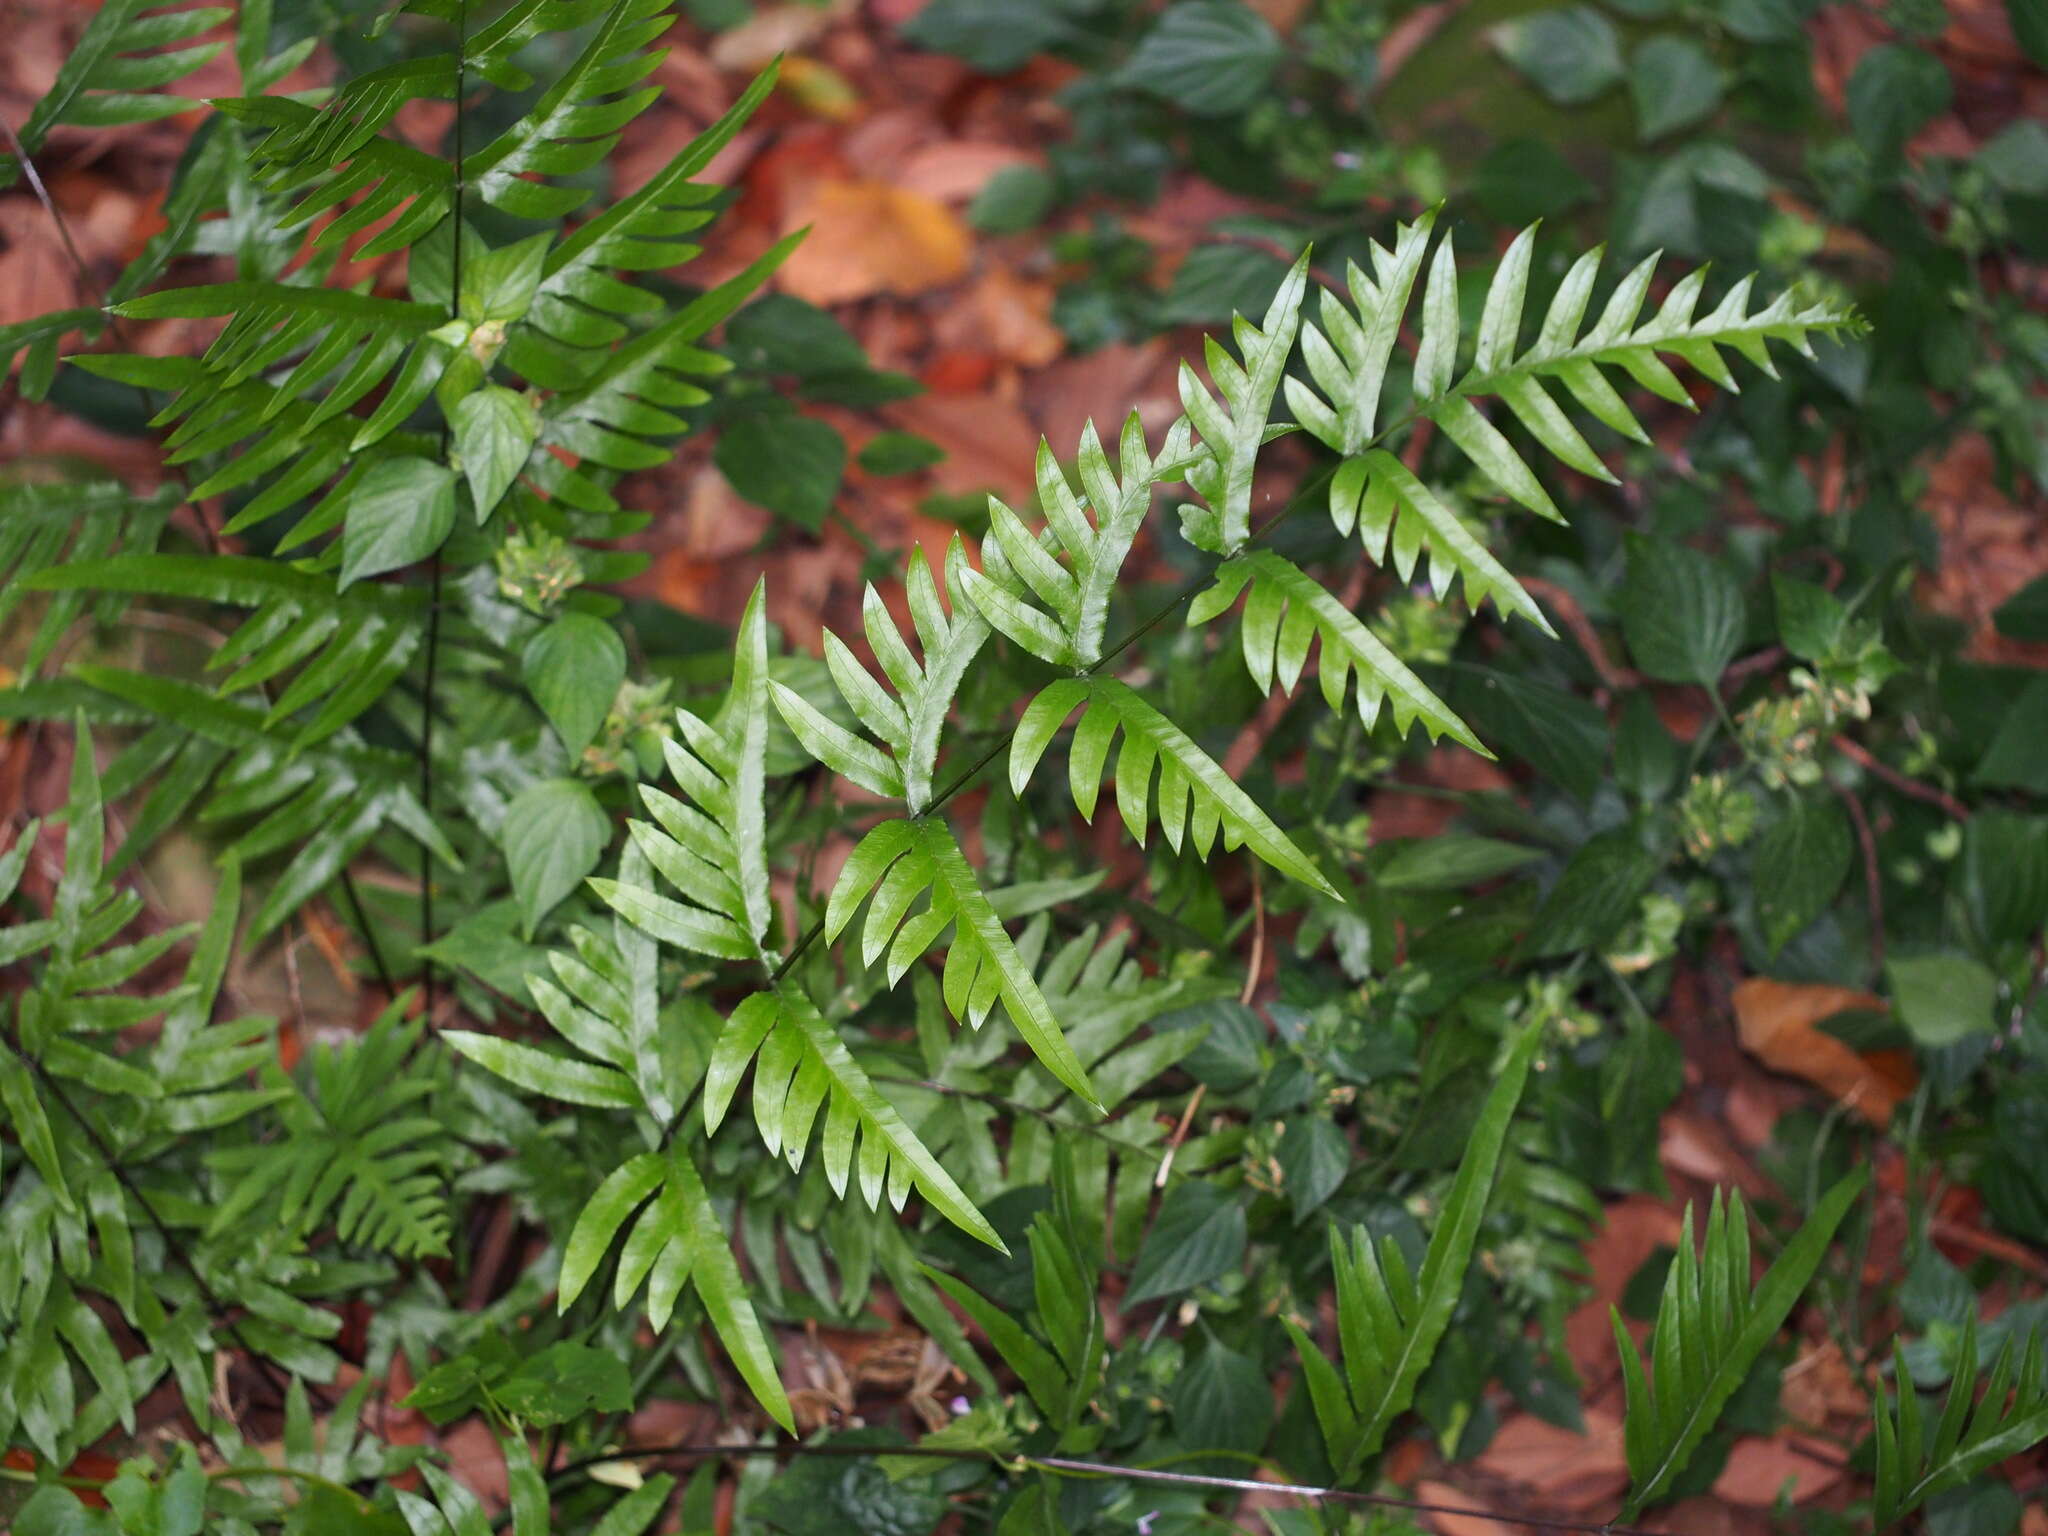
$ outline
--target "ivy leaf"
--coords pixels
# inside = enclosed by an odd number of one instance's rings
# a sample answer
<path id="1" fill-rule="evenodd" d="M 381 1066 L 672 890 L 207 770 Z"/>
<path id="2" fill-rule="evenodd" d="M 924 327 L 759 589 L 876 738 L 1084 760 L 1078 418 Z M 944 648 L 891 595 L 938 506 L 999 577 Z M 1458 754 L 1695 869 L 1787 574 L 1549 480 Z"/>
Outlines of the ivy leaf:
<path id="1" fill-rule="evenodd" d="M 1579 848 L 1536 916 L 1529 935 L 1530 952 L 1540 958 L 1604 946 L 1634 913 L 1636 906 L 1661 868 L 1661 863 L 1644 850 L 1635 828 L 1625 825 L 1594 836 Z"/>
<path id="2" fill-rule="evenodd" d="M 1891 960 L 1886 968 L 1897 1016 L 1920 1045 L 1929 1048 L 1950 1045 L 1993 1029 L 1992 1013 L 1997 999 L 1997 978 L 1980 963 L 1962 954 L 1943 953 Z"/>
<path id="3" fill-rule="evenodd" d="M 1245 1250 L 1247 1230 L 1245 1210 L 1234 1194 L 1206 1181 L 1189 1180 L 1176 1184 L 1166 1196 L 1138 1258 L 1122 1303 L 1124 1311 L 1152 1299 L 1181 1293 L 1210 1282 L 1238 1266 Z"/>
<path id="4" fill-rule="evenodd" d="M 1639 137 L 1646 143 L 1711 118 L 1721 105 L 1722 81 L 1718 65 L 1698 43 L 1677 35 L 1665 34 L 1648 39 L 1635 50 L 1631 63 L 1630 86 L 1636 109 Z"/>
<path id="5" fill-rule="evenodd" d="M 721 430 L 713 460 L 738 494 L 814 532 L 821 529 L 842 481 L 846 456 L 845 444 L 839 433 L 826 423 L 792 413 L 764 411 L 740 417 Z"/>
<path id="6" fill-rule="evenodd" d="M 1167 8 L 1143 38 L 1120 74 L 1123 82 L 1155 94 L 1198 116 L 1224 116 L 1246 109 L 1259 99 L 1285 51 L 1278 35 L 1264 18 L 1237 0 L 1184 0 Z"/>
<path id="7" fill-rule="evenodd" d="M 561 739 L 573 763 L 598 732 L 625 677 L 627 662 L 625 646 L 610 624 L 590 614 L 564 612 L 529 639 L 522 654 L 522 673 L 525 685 Z"/>
<path id="8" fill-rule="evenodd" d="M 1576 5 L 1533 13 L 1505 25 L 1495 34 L 1498 51 L 1545 96 L 1561 105 L 1576 105 L 1595 99 L 1622 78 L 1623 66 L 1618 34 L 1611 21 L 1590 6 Z"/>
<path id="9" fill-rule="evenodd" d="M 1284 1133 L 1277 1154 L 1292 1215 L 1297 1227 L 1330 1198 L 1351 1168 L 1352 1147 L 1334 1121 L 1322 1115 L 1306 1115 L 1290 1120 Z"/>
<path id="10" fill-rule="evenodd" d="M 1735 654 L 1741 642 L 1744 614 L 1742 594 L 1735 580 L 1718 561 L 1674 542 L 1631 534 L 1628 541 L 1627 568 L 1620 604 L 1624 635 L 1637 666 L 1646 674 L 1664 682 L 1690 682 L 1712 687 Z"/>
<path id="11" fill-rule="evenodd" d="M 519 794 L 506 811 L 501 835 L 513 888 L 522 917 L 525 937 L 531 938 L 541 919 L 595 869 L 611 833 L 610 822 L 587 786 L 571 779 L 550 779 L 533 784 Z"/>
<path id="12" fill-rule="evenodd" d="M 1876 165 L 1887 168 L 1900 157 L 1908 140 L 1924 125 L 1948 109 L 1953 89 L 1947 66 L 1933 54 L 1908 45 L 1893 43 L 1870 48 L 1859 61 L 1846 89 L 1846 104 L 1851 130 Z"/>
<path id="13" fill-rule="evenodd" d="M 1213 1337 L 1175 1381 L 1170 1402 L 1176 1436 L 1189 1449 L 1233 1451 L 1249 1455 L 1259 1452 L 1272 1428 L 1274 1416 L 1272 1383 L 1258 1361 L 1228 1347 Z"/>
<path id="14" fill-rule="evenodd" d="M 403 456 L 377 462 L 362 478 L 347 508 L 339 586 L 344 590 L 357 581 L 416 563 L 437 551 L 452 531 L 456 514 L 455 473 L 446 466 L 420 457 Z"/>
<path id="15" fill-rule="evenodd" d="M 1773 956 L 1827 908 L 1850 867 L 1853 853 L 1850 828 L 1840 807 L 1833 798 L 1810 800 L 1798 799 L 1758 837 L 1752 856 L 1756 908 L 1768 952 Z"/>
<path id="16" fill-rule="evenodd" d="M 494 384 L 474 391 L 456 404 L 452 420 L 455 447 L 471 490 L 477 522 L 484 523 L 525 466 L 539 432 L 539 417 L 530 399 L 518 391 Z"/>

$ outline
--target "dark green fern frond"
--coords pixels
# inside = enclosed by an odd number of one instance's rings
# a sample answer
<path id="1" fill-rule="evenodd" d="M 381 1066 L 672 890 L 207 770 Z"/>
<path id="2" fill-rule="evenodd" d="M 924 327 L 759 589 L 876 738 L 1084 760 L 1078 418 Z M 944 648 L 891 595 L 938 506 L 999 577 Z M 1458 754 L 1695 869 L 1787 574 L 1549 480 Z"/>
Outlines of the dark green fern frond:
<path id="1" fill-rule="evenodd" d="M 1622 1520 L 1630 1520 L 1661 1495 L 1690 1459 L 1761 1352 L 1770 1343 L 1821 1262 L 1833 1233 L 1862 1189 L 1867 1174 L 1858 1169 L 1827 1192 L 1752 1293 L 1747 1213 L 1739 1194 L 1713 1197 L 1702 1250 L 1694 1249 L 1692 1208 L 1687 1209 L 1682 1240 L 1668 1276 L 1655 1323 L 1649 1377 L 1616 1308 L 1609 1310 L 1626 1386 L 1625 1442 L 1632 1483 Z"/>
<path id="2" fill-rule="evenodd" d="M 194 41 L 233 15 L 222 7 L 173 8 L 154 0 L 108 0 L 96 11 L 67 55 L 50 90 L 38 101 L 16 134 L 26 155 L 37 155 L 55 127 L 100 128 L 152 121 L 196 108 L 199 102 L 160 91 L 186 76 L 220 52 L 225 43 Z M 0 157 L 0 189 L 13 185 L 22 172 L 12 156 Z"/>
<path id="3" fill-rule="evenodd" d="M 1368 1230 L 1355 1227 L 1347 1240 L 1333 1225 L 1331 1231 L 1342 1375 L 1297 1324 L 1287 1322 L 1332 1462 L 1347 1480 L 1382 1447 L 1387 1430 L 1408 1407 L 1455 1309 L 1493 1186 L 1502 1150 L 1543 1032 L 1532 1024 L 1516 1035 L 1482 1108 L 1418 1274 L 1411 1277 L 1397 1241 L 1385 1235 L 1376 1247 Z"/>
<path id="4" fill-rule="evenodd" d="M 372 582 L 338 592 L 334 578 L 256 557 L 137 554 L 80 562 L 44 573 L 29 584 L 36 589 L 69 592 L 87 590 L 221 603 L 253 611 L 209 661 L 209 670 L 226 671 L 217 691 L 224 698 L 275 683 L 285 672 L 295 670 L 261 718 L 260 731 L 277 730 L 304 713 L 283 735 L 291 748 L 310 747 L 328 739 L 370 709 L 404 673 L 421 640 L 424 593 Z"/>
<path id="5" fill-rule="evenodd" d="M 299 1245 L 329 1226 L 337 1240 L 352 1247 L 416 1258 L 445 1255 L 451 1223 L 446 1201 L 447 1167 L 453 1144 L 439 1118 L 425 1112 L 423 1102 L 439 1090 L 444 1074 L 408 1064 L 425 1026 L 424 1018 L 405 1021 L 410 995 L 396 999 L 363 1035 L 339 1047 L 316 1046 L 312 1054 L 313 1091 L 279 1105 L 285 1135 L 278 1141 L 218 1150 L 208 1160 L 227 1187 L 206 1234 L 216 1239 L 264 1211 L 267 1226 Z"/>
<path id="6" fill-rule="evenodd" d="M 2048 1439 L 2048 1340 L 2039 1328 L 2030 1330 L 2024 1341 L 2009 1336 L 2001 1346 L 1980 1395 L 1975 1313 L 1965 1324 L 1945 1405 L 1929 1436 L 1920 1400 L 1900 1346 L 1893 1348 L 1897 1401 L 1880 1385 L 1874 1411 L 1876 1475 L 1872 1517 L 1873 1530 L 1885 1529 L 1939 1493 L 1961 1486 L 2001 1462 Z"/>
<path id="7" fill-rule="evenodd" d="M 128 555 L 152 552 L 180 496 L 172 486 L 141 497 L 111 479 L 78 483 L 23 483 L 0 486 L 0 624 L 4 624 L 31 589 L 32 580 L 45 572 L 104 559 L 119 549 Z M 20 670 L 33 676 L 72 623 L 86 610 L 86 592 L 76 588 L 64 591 L 49 603 L 27 647 Z M 102 625 L 112 620 L 122 608 L 121 594 L 108 593 L 92 603 L 92 617 Z"/>

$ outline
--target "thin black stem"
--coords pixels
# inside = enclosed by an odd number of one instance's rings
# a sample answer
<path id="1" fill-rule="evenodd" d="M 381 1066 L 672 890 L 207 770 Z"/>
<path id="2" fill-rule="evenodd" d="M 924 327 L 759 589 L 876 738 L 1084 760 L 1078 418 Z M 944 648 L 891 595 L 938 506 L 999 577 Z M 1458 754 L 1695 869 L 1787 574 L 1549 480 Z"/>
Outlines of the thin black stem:
<path id="1" fill-rule="evenodd" d="M 466 93 L 466 40 L 467 0 L 457 0 L 451 206 L 452 246 L 449 305 L 451 322 L 460 318 L 463 268 L 464 134 L 463 104 Z M 425 670 L 420 749 L 420 798 L 425 816 L 430 822 L 433 816 L 433 747 L 439 634 L 443 589 L 443 560 L 438 548 L 430 559 L 431 593 L 425 651 Z M 420 888 L 419 939 L 424 1012 L 431 1025 L 436 1005 L 437 978 L 433 961 L 425 952 L 434 940 L 433 853 L 424 842 L 420 851 Z M 442 458 L 447 459 L 450 446 L 450 423 L 444 419 L 441 437 Z"/>
<path id="2" fill-rule="evenodd" d="M 371 924 L 352 873 L 344 868 L 339 877 L 343 889 L 381 985 L 388 996 L 396 996 L 395 983 Z"/>

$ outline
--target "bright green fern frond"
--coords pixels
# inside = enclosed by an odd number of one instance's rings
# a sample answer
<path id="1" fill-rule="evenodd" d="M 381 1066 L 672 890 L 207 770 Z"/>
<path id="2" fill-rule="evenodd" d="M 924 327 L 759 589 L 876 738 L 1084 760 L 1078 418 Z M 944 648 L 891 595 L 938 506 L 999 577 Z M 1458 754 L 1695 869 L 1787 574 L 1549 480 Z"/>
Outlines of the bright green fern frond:
<path id="1" fill-rule="evenodd" d="M 665 1124 L 675 1115 L 679 1086 L 669 1080 L 661 1039 L 657 946 L 653 938 L 616 915 L 609 938 L 575 925 L 568 931 L 573 954 L 554 949 L 548 957 L 553 979 L 536 974 L 527 976 L 527 988 L 537 1008 L 562 1038 L 591 1060 L 629 1077 L 650 1117 Z M 622 884 L 642 888 L 652 880 L 645 858 L 637 847 L 628 847 L 622 859 Z"/>
<path id="2" fill-rule="evenodd" d="M 862 724 L 887 745 L 885 753 L 833 722 L 783 684 L 770 685 L 777 710 L 806 750 L 844 777 L 874 793 L 903 799 L 914 816 L 931 804 L 940 735 L 955 694 L 990 632 L 977 609 L 957 599 L 973 576 L 961 537 L 955 534 L 946 555 L 947 589 L 956 599 L 949 615 L 922 548 L 913 548 L 905 580 L 913 626 L 923 658 L 920 662 L 871 583 L 864 592 L 863 615 L 865 633 L 891 687 L 883 688 L 836 633 L 824 631 L 825 660 L 836 687 Z"/>
<path id="3" fill-rule="evenodd" d="M 999 1250 L 1005 1248 L 995 1231 L 871 1079 L 806 994 L 782 984 L 751 996 L 733 1012 L 713 1051 L 705 1079 L 703 1108 L 707 1130 L 717 1129 L 750 1062 L 754 1065 L 751 1114 L 769 1154 L 785 1158 L 794 1172 L 801 1169 L 817 1117 L 822 1109 L 821 1157 L 829 1183 L 842 1199 L 857 1163 L 860 1196 L 870 1209 L 877 1209 L 884 1194 L 899 1211 L 912 1186 L 948 1221 Z"/>
<path id="4" fill-rule="evenodd" d="M 1180 508 L 1184 531 L 1197 547 L 1224 555 L 1239 552 L 1250 538 L 1253 471 L 1260 446 L 1286 429 L 1268 427 L 1272 405 L 1293 348 L 1307 282 L 1309 254 L 1305 251 L 1283 279 L 1260 326 L 1254 326 L 1241 315 L 1233 315 L 1233 338 L 1243 359 L 1242 365 L 1213 337 L 1205 337 L 1205 361 L 1221 402 L 1207 389 L 1185 361 L 1179 368 L 1179 391 L 1184 408 L 1205 453 L 1187 472 L 1187 482 L 1206 505 L 1185 505 Z"/>
<path id="5" fill-rule="evenodd" d="M 1078 497 L 1042 438 L 1037 458 L 1037 488 L 1048 526 L 1035 536 L 1000 499 L 990 496 L 991 537 L 982 544 L 983 571 L 964 570 L 963 590 L 992 625 L 1025 649 L 1058 666 L 1091 668 L 1102 660 L 1109 605 L 1122 567 L 1150 507 L 1152 491 L 1165 474 L 1179 474 L 1190 454 L 1190 427 L 1185 420 L 1175 423 L 1156 461 L 1148 450 L 1141 420 L 1134 411 L 1125 423 L 1119 446 L 1119 464 L 1113 470 L 1092 421 L 1085 426 L 1077 459 L 1084 493 Z M 1083 507 L 1095 509 L 1093 524 Z"/>
<path id="6" fill-rule="evenodd" d="M 1668 1275 L 1655 1323 L 1649 1379 L 1617 1309 L 1609 1310 L 1626 1386 L 1625 1444 L 1632 1483 L 1622 1520 L 1631 1520 L 1662 1493 L 1686 1465 L 1761 1352 L 1770 1343 L 1821 1262 L 1834 1231 L 1862 1189 L 1866 1174 L 1860 1169 L 1830 1188 L 1752 1294 L 1747 1213 L 1739 1194 L 1713 1197 L 1702 1250 L 1694 1248 L 1692 1209 L 1687 1207 L 1683 1237 Z"/>
<path id="7" fill-rule="evenodd" d="M 1548 452 L 1573 469 L 1611 483 L 1613 476 L 1560 407 L 1543 381 L 1553 380 L 1596 420 L 1640 442 L 1648 439 L 1602 369 L 1618 369 L 1665 400 L 1691 407 L 1690 396 L 1659 354 L 1678 357 L 1721 388 L 1738 388 L 1719 349 L 1730 348 L 1774 375 L 1767 344 L 1775 340 L 1807 353 L 1812 332 L 1836 333 L 1856 323 L 1850 312 L 1824 303 L 1798 308 L 1789 293 L 1751 314 L 1752 277 L 1739 282 L 1708 316 L 1695 316 L 1706 275 L 1702 268 L 1679 280 L 1653 318 L 1637 323 L 1655 270 L 1654 256 L 1626 274 L 1592 329 L 1581 331 L 1602 254 L 1598 249 L 1580 258 L 1561 284 L 1531 345 L 1518 347 L 1536 230 L 1532 225 L 1508 247 L 1488 288 L 1467 372 L 1455 375 L 1461 343 L 1456 260 L 1448 234 L 1438 243 L 1425 284 L 1413 378 L 1412 416 L 1432 421 L 1504 494 L 1545 518 L 1563 519 L 1529 465 L 1473 401 L 1495 396 Z M 1376 421 L 1384 377 L 1433 222 L 1427 218 L 1399 229 L 1393 254 L 1375 245 L 1373 279 L 1353 268 L 1350 279 L 1356 315 L 1326 293 L 1323 329 L 1304 327 L 1304 355 L 1315 387 L 1290 379 L 1287 399 L 1304 426 L 1337 452 L 1354 459 L 1385 434 Z M 1348 532 L 1365 481 L 1355 474 L 1332 489 L 1332 514 Z M 1368 546 L 1386 530 L 1367 516 Z"/>
<path id="8" fill-rule="evenodd" d="M 1481 1112 L 1418 1274 L 1411 1277 L 1399 1247 L 1390 1235 L 1376 1247 L 1365 1228 L 1353 1228 L 1348 1241 L 1333 1225 L 1331 1232 L 1342 1365 L 1341 1375 L 1297 1324 L 1287 1322 L 1332 1462 L 1346 1480 L 1356 1475 L 1365 1460 L 1378 1452 L 1391 1425 L 1412 1404 L 1417 1383 L 1428 1366 L 1455 1309 L 1493 1185 L 1503 1147 L 1542 1033 L 1533 1024 L 1515 1036 Z"/>
<path id="9" fill-rule="evenodd" d="M 750 1389 L 775 1420 L 793 1433 L 793 1418 L 769 1343 L 755 1313 L 724 1228 L 696 1167 L 680 1142 L 671 1142 L 666 1151 L 640 1153 L 608 1174 L 588 1200 L 564 1246 L 558 1292 L 560 1309 L 566 1311 L 586 1288 L 620 1231 L 633 1219 L 620 1251 L 613 1287 L 613 1305 L 622 1310 L 645 1282 L 648 1287 L 646 1313 L 657 1332 L 665 1329 L 686 1284 L 694 1284 L 719 1339 Z"/>
<path id="10" fill-rule="evenodd" d="M 1287 403 L 1304 426 L 1336 451 L 1348 455 L 1360 453 L 1374 440 L 1378 429 L 1378 408 L 1391 358 L 1436 217 L 1433 210 L 1414 223 L 1398 227 L 1394 252 L 1371 241 L 1372 276 L 1368 277 L 1355 263 L 1347 263 L 1347 281 L 1356 315 L 1347 310 L 1340 296 L 1325 288 L 1319 293 L 1323 329 L 1308 321 L 1301 328 L 1302 351 L 1310 376 L 1330 399 L 1328 405 L 1303 380 L 1289 376 L 1285 381 Z"/>
<path id="11" fill-rule="evenodd" d="M 632 841 L 654 871 L 687 900 L 680 903 L 627 880 L 592 879 L 591 888 L 622 917 L 652 937 L 676 947 L 721 959 L 764 960 L 774 913 L 768 890 L 764 796 L 768 693 L 764 583 L 757 583 L 738 628 L 732 688 L 716 721 L 707 723 L 685 709 L 676 714 L 683 740 L 663 741 L 670 774 L 686 799 L 643 784 L 642 801 L 655 822 L 630 822 Z"/>
<path id="12" fill-rule="evenodd" d="M 1945 1405 L 1929 1439 L 1921 1403 L 1901 1349 L 1894 1345 L 1895 1379 L 1900 1389 L 1896 1405 L 1881 1385 L 1875 1407 L 1876 1475 L 1872 1516 L 1872 1529 L 1882 1531 L 1937 1494 L 1962 1485 L 2005 1460 L 2048 1440 L 2048 1342 L 2039 1328 L 2029 1331 L 2024 1343 L 2009 1336 L 1999 1349 L 1980 1399 L 1977 1394 L 1979 1367 L 1975 1314 L 1965 1324 Z"/>
<path id="13" fill-rule="evenodd" d="M 1282 691 L 1291 693 L 1306 663 L 1311 642 L 1321 639 L 1318 680 L 1328 707 L 1341 715 L 1355 674 L 1359 715 L 1368 729 L 1376 722 L 1382 703 L 1391 699 L 1394 728 L 1404 736 L 1419 720 L 1433 741 L 1447 735 L 1484 756 L 1491 756 L 1467 726 L 1333 594 L 1291 562 L 1268 550 L 1255 550 L 1219 566 L 1216 585 L 1196 598 L 1187 616 L 1190 626 L 1207 623 L 1225 610 L 1250 586 L 1240 631 L 1242 651 L 1249 671 L 1262 692 L 1270 693 L 1277 679 Z"/>
<path id="14" fill-rule="evenodd" d="M 1170 845 L 1179 851 L 1185 836 L 1196 852 L 1206 856 L 1221 830 L 1226 849 L 1245 846 L 1278 871 L 1325 895 L 1339 896 L 1313 863 L 1194 741 L 1129 687 L 1114 678 L 1063 678 L 1041 691 L 1026 709 L 1011 744 L 1010 775 L 1013 791 L 1021 795 L 1050 741 L 1077 706 L 1085 709 L 1069 750 L 1069 777 L 1075 804 L 1085 818 L 1092 820 L 1111 745 L 1121 729 L 1125 739 L 1115 767 L 1116 804 L 1131 835 L 1142 843 L 1151 818 L 1153 769 L 1158 767 L 1157 817 Z"/>
<path id="15" fill-rule="evenodd" d="M 1098 1102 L 1087 1076 L 1032 974 L 946 824 L 935 817 L 887 820 L 866 834 L 847 862 L 828 900 L 824 932 L 828 942 L 836 940 L 866 899 L 868 915 L 861 935 L 864 964 L 873 965 L 885 955 L 889 985 L 894 987 L 917 958 L 952 933 L 941 979 L 944 1001 L 954 1017 L 979 1027 L 999 999 L 1038 1060 L 1061 1082 L 1093 1106 Z"/>
<path id="16" fill-rule="evenodd" d="M 104 310 L 76 308 L 47 313 L 0 326 L 0 380 L 11 372 L 17 356 L 24 359 L 17 383 L 23 398 L 38 402 L 46 398 L 57 367 L 59 342 L 79 330 L 95 336 L 105 319 Z"/>
<path id="17" fill-rule="evenodd" d="M 233 15 L 226 7 L 171 9 L 154 0 L 109 0 L 98 9 L 68 54 L 51 88 L 38 102 L 16 134 L 26 155 L 36 155 L 54 127 L 103 128 L 156 120 L 199 107 L 200 102 L 160 91 L 196 70 L 219 52 L 225 43 L 194 41 Z M 22 169 L 11 156 L 0 160 L 0 189 L 13 185 Z"/>

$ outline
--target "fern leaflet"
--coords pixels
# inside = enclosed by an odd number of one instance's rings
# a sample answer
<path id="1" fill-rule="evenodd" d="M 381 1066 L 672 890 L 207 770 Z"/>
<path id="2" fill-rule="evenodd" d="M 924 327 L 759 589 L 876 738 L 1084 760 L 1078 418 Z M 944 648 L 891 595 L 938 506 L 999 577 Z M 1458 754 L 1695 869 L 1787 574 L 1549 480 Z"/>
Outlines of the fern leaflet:
<path id="1" fill-rule="evenodd" d="M 1029 1048 L 1050 1073 L 1089 1104 L 1100 1108 L 1095 1091 L 1036 981 L 945 822 L 927 817 L 884 821 L 865 835 L 849 858 L 829 898 L 823 931 L 828 942 L 835 941 L 868 898 L 862 941 L 864 964 L 873 965 L 885 955 L 889 983 L 893 988 L 915 959 L 951 932 L 942 975 L 942 997 L 953 1016 L 979 1027 L 999 999 Z"/>
<path id="2" fill-rule="evenodd" d="M 843 1197 L 855 1164 L 857 1139 L 859 1190 L 869 1209 L 877 1209 L 884 1193 L 899 1210 L 912 1185 L 950 1222 L 992 1246 L 1007 1251 L 995 1231 L 885 1097 L 807 996 L 786 985 L 749 996 L 733 1013 L 715 1047 L 705 1077 L 703 1110 L 707 1130 L 716 1130 L 748 1065 L 753 1062 L 752 1114 L 768 1153 L 786 1158 L 793 1171 L 800 1170 L 815 1120 L 823 1109 L 822 1162 L 834 1192 Z"/>
<path id="3" fill-rule="evenodd" d="M 1069 751 L 1069 780 L 1075 804 L 1085 818 L 1092 821 L 1110 748 L 1120 729 L 1125 739 L 1114 770 L 1117 807 L 1133 837 L 1142 843 L 1151 817 L 1153 767 L 1158 767 L 1157 816 L 1169 844 L 1179 851 L 1184 839 L 1205 857 L 1221 830 L 1226 848 L 1247 847 L 1275 869 L 1326 896 L 1342 899 L 1312 862 L 1208 755 L 1167 718 L 1121 681 L 1105 677 L 1061 679 L 1043 689 L 1026 708 L 1011 744 L 1010 775 L 1013 790 L 1020 796 L 1054 735 L 1077 706 L 1085 709 Z"/>

